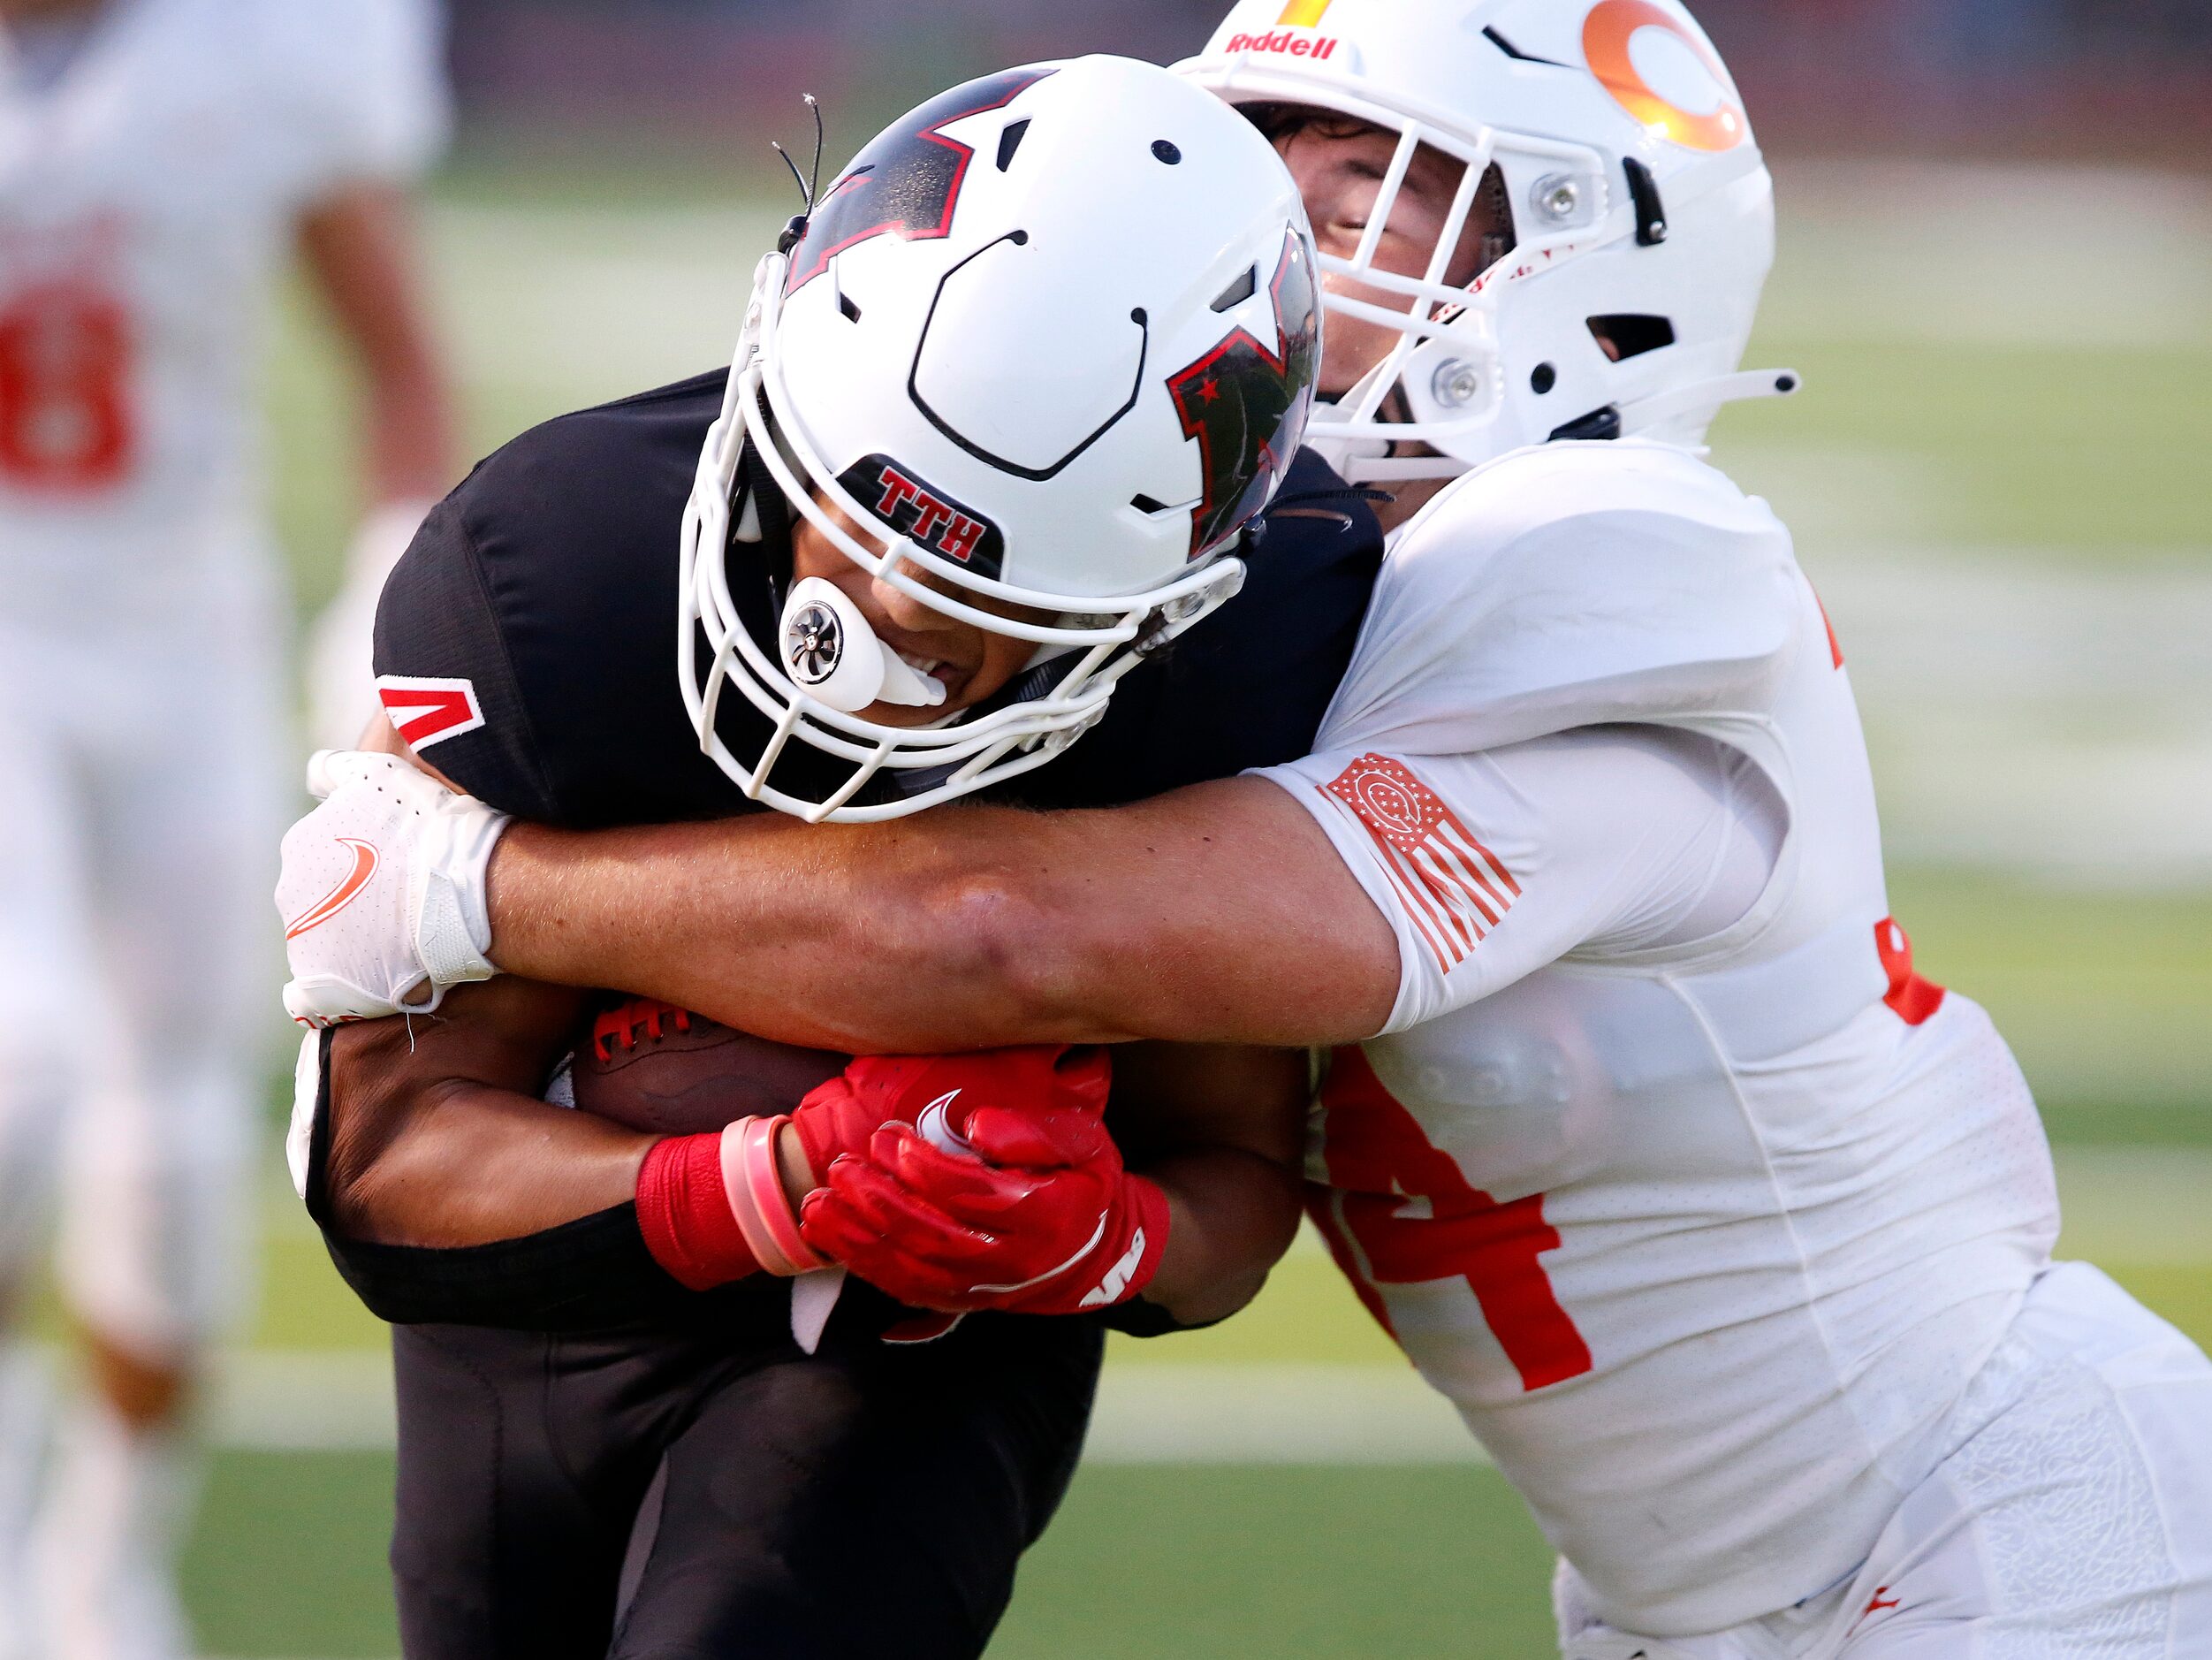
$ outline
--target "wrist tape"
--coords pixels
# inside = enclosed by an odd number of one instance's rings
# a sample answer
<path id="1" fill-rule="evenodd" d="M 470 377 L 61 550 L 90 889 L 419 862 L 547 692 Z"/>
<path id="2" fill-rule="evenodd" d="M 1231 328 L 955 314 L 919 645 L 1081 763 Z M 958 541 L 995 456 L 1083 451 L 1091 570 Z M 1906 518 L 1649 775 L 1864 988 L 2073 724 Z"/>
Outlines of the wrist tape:
<path id="1" fill-rule="evenodd" d="M 704 1291 L 758 1271 L 762 1260 L 749 1244 L 726 1194 L 718 1134 L 700 1134 L 665 1138 L 650 1148 L 637 1179 L 636 1203 L 639 1228 L 652 1258 L 673 1278 L 690 1290 Z"/>
<path id="2" fill-rule="evenodd" d="M 719 1138 L 719 1161 L 728 1207 L 759 1266 L 772 1275 L 788 1277 L 833 1265 L 806 1245 L 801 1234 L 798 1216 L 783 1186 L 777 1155 L 777 1139 L 789 1116 L 742 1118 L 726 1126 Z"/>

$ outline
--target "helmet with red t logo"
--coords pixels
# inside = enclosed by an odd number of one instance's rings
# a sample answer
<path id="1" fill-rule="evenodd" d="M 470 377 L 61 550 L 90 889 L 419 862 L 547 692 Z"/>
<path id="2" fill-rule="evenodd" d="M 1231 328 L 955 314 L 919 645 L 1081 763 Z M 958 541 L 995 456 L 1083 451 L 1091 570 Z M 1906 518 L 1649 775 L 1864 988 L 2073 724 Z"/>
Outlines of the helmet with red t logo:
<path id="1" fill-rule="evenodd" d="M 1317 413 L 1308 439 L 1356 481 L 1448 476 L 1526 444 L 1638 435 L 1694 446 L 1723 402 L 1795 391 L 1793 372 L 1737 373 L 1774 252 L 1773 187 L 1737 90 L 1712 44 L 1676 0 L 1241 0 L 1200 55 L 1177 70 L 1251 112 L 1321 111 L 1394 133 L 1398 142 L 1356 225 L 1318 228 L 1329 311 L 1395 331 L 1393 349 Z M 1424 258 L 1385 263 L 1380 248 L 1411 166 L 1425 147 L 1457 161 L 1458 191 Z M 1478 212 L 1494 232 L 1470 271 L 1462 236 Z"/>
<path id="2" fill-rule="evenodd" d="M 895 122 L 862 150 L 760 266 L 724 410 L 703 453 L 684 538 L 683 689 L 705 750 L 756 799 L 811 819 L 873 819 L 909 812 L 1037 766 L 1098 720 L 1122 673 L 1235 593 L 1243 568 L 1230 552 L 1290 467 L 1313 400 L 1320 316 L 1313 248 L 1295 185 L 1251 124 L 1186 79 L 1130 59 L 1092 57 L 1012 70 L 954 88 Z M 925 726 L 878 724 L 860 715 L 871 700 L 936 701 L 820 580 L 783 595 L 781 638 L 764 641 L 745 626 L 728 572 L 731 541 L 754 537 L 744 480 L 756 470 L 844 557 L 916 603 L 1035 649 L 1009 696 Z M 791 739 L 852 764 L 823 799 L 794 798 L 766 781 Z M 766 754 L 735 754 L 716 729 L 717 704 L 734 689 L 775 723 Z"/>

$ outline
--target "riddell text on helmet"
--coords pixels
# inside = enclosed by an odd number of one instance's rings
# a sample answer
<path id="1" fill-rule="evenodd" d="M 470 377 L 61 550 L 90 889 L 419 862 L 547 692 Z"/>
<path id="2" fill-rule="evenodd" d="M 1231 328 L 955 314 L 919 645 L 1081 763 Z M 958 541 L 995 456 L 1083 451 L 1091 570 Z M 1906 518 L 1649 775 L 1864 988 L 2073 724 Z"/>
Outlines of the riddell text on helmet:
<path id="1" fill-rule="evenodd" d="M 1224 49 L 1228 54 L 1241 51 L 1280 53 L 1294 57 L 1325 60 L 1333 56 L 1339 44 L 1338 37 L 1322 37 L 1291 29 L 1282 29 L 1265 34 L 1240 34 L 1231 37 Z"/>

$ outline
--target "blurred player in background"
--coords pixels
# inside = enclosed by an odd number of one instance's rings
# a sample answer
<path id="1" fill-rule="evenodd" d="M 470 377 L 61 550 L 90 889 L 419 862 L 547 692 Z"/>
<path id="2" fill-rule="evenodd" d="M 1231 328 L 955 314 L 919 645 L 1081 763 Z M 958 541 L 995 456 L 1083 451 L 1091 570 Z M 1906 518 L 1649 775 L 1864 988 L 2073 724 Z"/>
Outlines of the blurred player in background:
<path id="1" fill-rule="evenodd" d="M 268 833 L 276 821 L 288 747 L 281 649 L 289 624 L 262 516 L 255 369 L 272 279 L 296 247 L 365 378 L 364 522 L 354 584 L 373 595 L 422 509 L 450 484 L 451 415 L 415 290 L 406 188 L 440 146 L 446 119 L 434 17 L 422 0 L 0 0 L 0 1656 L 163 1656 L 188 1648 L 167 1564 L 187 1511 L 184 1415 L 202 1349 L 236 1304 L 243 1275 L 249 1137 L 262 1052 L 256 1002 Z M 90 1382 L 49 1439 L 43 1387 L 20 1329 L 58 1191 L 64 1197 L 57 1274 L 88 1356 Z M 325 628 L 325 719 L 359 727 L 368 704 L 366 623 Z"/>

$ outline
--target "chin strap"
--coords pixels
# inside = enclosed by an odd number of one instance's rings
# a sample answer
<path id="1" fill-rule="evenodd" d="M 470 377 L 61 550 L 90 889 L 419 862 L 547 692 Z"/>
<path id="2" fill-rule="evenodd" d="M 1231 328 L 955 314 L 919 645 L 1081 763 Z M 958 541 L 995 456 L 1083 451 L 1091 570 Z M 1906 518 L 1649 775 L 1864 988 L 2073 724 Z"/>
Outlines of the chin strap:
<path id="1" fill-rule="evenodd" d="M 1687 415 L 1709 415 L 1730 402 L 1791 397 L 1804 387 L 1800 372 L 1786 369 L 1740 372 L 1694 382 L 1627 403 L 1604 406 L 1554 431 L 1547 441 L 1611 439 L 1640 435 Z M 1399 483 L 1457 476 L 1471 469 L 1471 464 L 1444 454 L 1388 457 L 1387 441 L 1367 438 L 1337 439 L 1324 428 L 1310 428 L 1308 440 L 1349 483 L 1356 484 Z"/>
<path id="2" fill-rule="evenodd" d="M 1783 369 L 1741 372 L 1695 382 L 1620 406 L 1621 435 L 1630 436 L 1686 415 L 1712 413 L 1731 402 L 1790 397 L 1802 390 L 1804 377 L 1798 370 Z"/>

